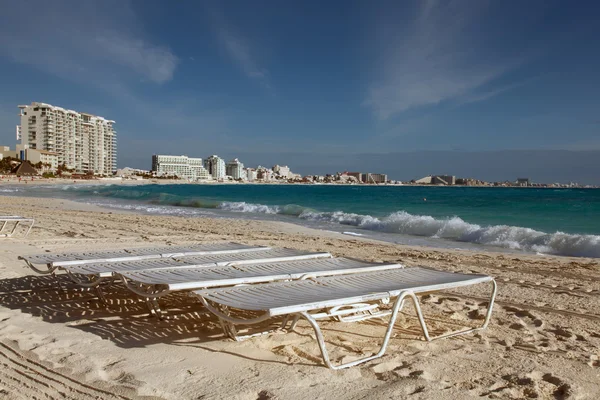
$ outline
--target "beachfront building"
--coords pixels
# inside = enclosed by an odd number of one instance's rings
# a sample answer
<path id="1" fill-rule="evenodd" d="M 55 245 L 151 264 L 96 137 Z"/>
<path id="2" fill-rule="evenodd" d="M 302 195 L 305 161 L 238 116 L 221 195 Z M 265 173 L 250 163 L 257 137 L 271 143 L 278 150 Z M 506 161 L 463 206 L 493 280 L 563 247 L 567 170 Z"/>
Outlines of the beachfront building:
<path id="1" fill-rule="evenodd" d="M 152 171 L 159 176 L 178 176 L 176 177 L 192 180 L 207 179 L 211 178 L 208 172 L 203 166 L 203 160 L 200 158 L 193 158 L 183 155 L 179 156 L 167 155 L 152 155 Z"/>
<path id="2" fill-rule="evenodd" d="M 244 164 L 240 162 L 237 158 L 235 158 L 227 163 L 225 168 L 226 170 L 226 175 L 230 177 L 235 180 L 246 180 L 246 172 L 244 168 Z"/>
<path id="3" fill-rule="evenodd" d="M 11 151 L 9 146 L 0 146 L 0 160 L 10 157 L 13 158 L 19 158 L 18 153 L 17 151 Z"/>
<path id="4" fill-rule="evenodd" d="M 204 160 L 204 167 L 212 177 L 212 178 L 217 180 L 225 178 L 226 174 L 225 165 L 226 167 L 225 161 L 216 155 L 213 155 Z"/>
<path id="5" fill-rule="evenodd" d="M 246 179 L 250 182 L 252 182 L 258 179 L 256 169 L 252 168 L 245 168 Z"/>
<path id="6" fill-rule="evenodd" d="M 116 171 L 117 159 L 117 136 L 113 126 L 115 121 L 91 114 L 70 110 L 40 102 L 32 102 L 31 105 L 19 105 L 21 122 L 17 129 L 17 137 L 23 150 L 33 149 L 56 153 L 58 164 L 63 164 L 79 173 L 92 172 L 96 174 L 112 175 Z"/>
<path id="7" fill-rule="evenodd" d="M 519 186 L 525 187 L 530 186 L 530 182 L 529 178 L 517 178 L 516 185 Z"/>
<path id="8" fill-rule="evenodd" d="M 414 183 L 419 184 L 424 184 L 445 185 L 456 185 L 456 176 L 444 175 L 431 175 L 419 179 L 414 181 Z"/>
<path id="9" fill-rule="evenodd" d="M 293 174 L 291 172 L 289 166 L 284 166 L 276 165 L 272 167 L 272 169 L 273 173 L 278 177 L 287 179 L 292 177 Z"/>
<path id="10" fill-rule="evenodd" d="M 370 173 L 365 173 L 367 174 L 362 174 L 362 178 L 364 183 L 371 184 L 387 183 L 388 179 L 386 174 Z"/>
<path id="11" fill-rule="evenodd" d="M 256 170 L 257 176 L 257 180 L 267 181 L 271 181 L 273 178 L 273 172 L 272 170 L 265 167 L 259 166 L 258 166 Z"/>
<path id="12" fill-rule="evenodd" d="M 346 174 L 348 176 L 353 177 L 355 178 L 357 182 L 363 182 L 363 176 L 364 174 L 360 172 L 347 172 L 343 173 Z"/>
<path id="13" fill-rule="evenodd" d="M 59 164 L 58 153 L 43 150 L 33 149 L 25 149 L 22 151 L 23 157 L 20 159 L 27 160 L 34 165 L 41 163 L 42 165 L 42 171 L 47 172 L 55 172 L 58 168 Z"/>

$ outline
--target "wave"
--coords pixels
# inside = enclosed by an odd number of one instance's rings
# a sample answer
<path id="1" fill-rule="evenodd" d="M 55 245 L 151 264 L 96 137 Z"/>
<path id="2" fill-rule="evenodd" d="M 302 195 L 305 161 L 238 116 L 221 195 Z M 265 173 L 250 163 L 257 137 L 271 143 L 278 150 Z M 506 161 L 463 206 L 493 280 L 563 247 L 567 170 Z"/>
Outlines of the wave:
<path id="1" fill-rule="evenodd" d="M 294 216 L 299 216 L 310 209 L 297 205 L 292 204 L 283 206 L 276 205 L 272 206 L 242 202 L 223 202 L 218 204 L 216 208 L 227 211 L 270 214 L 278 214 Z"/>
<path id="2" fill-rule="evenodd" d="M 294 205 L 283 206 L 255 204 L 243 202 L 223 202 L 217 208 L 228 211 L 237 212 L 294 215 L 301 219 L 318 222 L 326 222 L 352 226 L 362 229 L 381 232 L 421 236 L 487 245 L 515 250 L 521 250 L 538 253 L 582 257 L 600 257 L 600 235 L 581 235 L 558 232 L 551 234 L 529 228 L 505 225 L 483 226 L 467 222 L 459 217 L 440 218 L 424 215 L 415 215 L 402 211 L 396 212 L 382 218 L 340 211 L 328 212 L 320 212 Z"/>
<path id="3" fill-rule="evenodd" d="M 86 186 L 65 185 L 60 189 L 73 190 L 73 194 L 84 197 L 100 197 L 117 198 L 146 203 L 151 208 L 141 207 L 147 212 L 155 213 L 176 214 L 182 211 L 169 211 L 169 206 L 209 209 L 218 209 L 230 212 L 242 213 L 283 215 L 295 217 L 302 220 L 351 226 L 365 230 L 442 239 L 537 253 L 581 257 L 600 257 L 600 235 L 590 235 L 570 234 L 562 232 L 548 233 L 524 227 L 505 225 L 497 225 L 483 226 L 465 221 L 459 217 L 436 218 L 428 215 L 416 215 L 400 211 L 381 217 L 351 213 L 340 211 L 323 212 L 293 204 L 283 205 L 268 205 L 245 202 L 220 201 L 203 198 L 178 195 L 165 192 L 164 188 L 156 187 L 147 187 L 125 188 L 119 185 L 102 185 Z M 190 211 L 187 215 L 198 214 L 199 211 Z M 17 188 L 3 188 L 5 192 Z"/>

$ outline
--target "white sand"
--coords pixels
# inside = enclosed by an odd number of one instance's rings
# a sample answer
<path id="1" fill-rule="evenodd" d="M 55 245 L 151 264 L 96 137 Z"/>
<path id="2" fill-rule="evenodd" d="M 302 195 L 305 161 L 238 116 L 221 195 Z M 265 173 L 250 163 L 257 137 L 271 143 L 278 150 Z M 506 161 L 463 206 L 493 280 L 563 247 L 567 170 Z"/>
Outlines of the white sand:
<path id="1" fill-rule="evenodd" d="M 311 230 L 290 224 L 242 220 L 192 219 L 119 213 L 62 200 L 0 197 L 1 214 L 19 214 L 35 217 L 37 222 L 28 239 L 0 239 L 0 398 L 132 398 L 154 396 L 169 399 L 228 398 L 244 399 L 333 398 L 394 398 L 437 399 L 478 398 L 550 398 L 597 399 L 600 392 L 600 265 L 597 259 L 513 255 L 419 248 L 370 241 L 345 235 Z M 147 316 L 146 306 L 119 286 L 108 290 L 109 307 L 102 306 L 93 292 L 59 290 L 52 279 L 35 275 L 16 256 L 43 251 L 120 248 L 158 244 L 179 244 L 225 240 L 319 251 L 370 260 L 399 262 L 409 265 L 425 265 L 446 270 L 491 274 L 500 285 L 496 306 L 488 331 L 430 343 L 420 340 L 418 323 L 410 307 L 404 309 L 385 357 L 350 369 L 333 372 L 323 366 L 310 327 L 300 322 L 298 333 L 274 334 L 236 343 L 224 338 L 215 319 L 205 314 L 193 297 L 180 295 L 164 299 L 161 304 L 177 319 L 162 322 Z M 487 286 L 431 295 L 422 300 L 425 314 L 434 334 L 481 322 L 486 306 Z M 383 321 L 377 319 L 355 324 L 324 323 L 324 334 L 336 363 L 376 351 L 385 326 Z"/>

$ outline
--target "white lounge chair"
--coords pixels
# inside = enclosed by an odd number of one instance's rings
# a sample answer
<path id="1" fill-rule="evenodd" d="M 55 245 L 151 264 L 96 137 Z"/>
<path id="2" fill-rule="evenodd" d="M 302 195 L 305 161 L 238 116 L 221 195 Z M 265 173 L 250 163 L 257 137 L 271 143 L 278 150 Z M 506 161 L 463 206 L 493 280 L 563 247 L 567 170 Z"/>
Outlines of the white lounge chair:
<path id="1" fill-rule="evenodd" d="M 284 324 L 287 324 L 287 317 L 294 316 L 289 329 L 293 329 L 299 318 L 305 318 L 314 330 L 324 362 L 331 369 L 346 368 L 384 356 L 398 314 L 408 296 L 413 303 L 424 335 L 427 341 L 459 335 L 487 328 L 490 319 L 497 288 L 493 278 L 485 275 L 472 275 L 444 272 L 419 267 L 325 277 L 318 277 L 301 280 L 201 290 L 195 291 L 206 308 L 220 319 L 224 327 L 229 326 L 226 333 L 235 338 L 235 324 L 249 325 L 261 322 L 273 317 L 285 316 Z M 330 361 L 318 320 L 335 316 L 346 307 L 351 305 L 393 300 L 393 306 L 389 312 L 390 318 L 381 348 L 377 354 L 344 364 L 335 365 Z M 482 325 L 476 328 L 470 328 L 432 338 L 427 329 L 416 294 L 457 288 L 486 282 L 493 284 L 486 316 Z M 232 316 L 230 309 L 265 313 L 261 316 L 249 319 L 244 319 Z"/>
<path id="2" fill-rule="evenodd" d="M 180 257 L 204 255 L 209 254 L 231 254 L 243 252 L 260 251 L 269 250 L 269 247 L 257 246 L 252 246 L 236 243 L 226 243 L 206 244 L 202 243 L 183 246 L 160 246 L 104 251 L 70 252 L 50 253 L 46 253 L 24 256 L 19 256 L 18 259 L 24 260 L 29 267 L 36 272 L 42 274 L 49 274 L 53 272 L 58 268 L 73 265 L 79 265 L 95 263 L 104 263 L 147 260 Z M 43 265 L 47 269 L 41 269 Z"/>
<path id="3" fill-rule="evenodd" d="M 64 265 L 60 267 L 70 274 L 89 275 L 102 279 L 116 276 L 124 272 L 161 270 L 168 269 L 172 270 L 205 267 L 214 267 L 232 265 L 241 265 L 258 264 L 268 262 L 288 261 L 321 258 L 330 258 L 332 254 L 325 252 L 316 253 L 284 248 L 274 249 L 261 247 L 260 251 L 249 251 L 230 253 L 220 252 L 216 253 L 206 252 L 204 254 L 191 256 L 144 260 L 75 264 Z"/>
<path id="4" fill-rule="evenodd" d="M 26 237 L 30 232 L 35 222 L 33 218 L 29 218 L 20 216 L 0 216 L 0 223 L 2 224 L 0 230 L 0 237 L 13 237 L 17 231 L 18 227 L 22 224 L 28 224 L 24 233 L 23 237 Z M 5 227 L 12 225 L 12 229 L 10 229 L 5 232 Z"/>
<path id="5" fill-rule="evenodd" d="M 331 253 L 314 253 L 290 249 L 272 249 L 268 247 L 253 247 L 231 243 L 221 244 L 203 244 L 182 248 L 161 247 L 161 251 L 169 250 L 169 253 L 161 253 L 155 249 L 147 249 L 120 250 L 109 252 L 69 253 L 53 254 L 46 254 L 18 257 L 27 263 L 34 271 L 44 274 L 53 273 L 58 269 L 65 271 L 72 281 L 85 288 L 94 288 L 101 301 L 106 303 L 106 299 L 99 285 L 107 280 L 114 280 L 122 273 L 130 271 L 153 271 L 169 269 L 183 269 L 228 266 L 233 264 L 237 266 L 269 262 L 299 260 L 305 260 L 317 258 L 331 258 Z M 147 292 L 144 296 L 152 314 L 161 315 L 160 309 L 152 294 Z M 46 270 L 41 269 L 35 264 L 46 264 Z"/>
<path id="6" fill-rule="evenodd" d="M 380 271 L 389 269 L 402 268 L 399 264 L 389 264 L 374 263 L 344 258 L 313 258 L 293 261 L 265 262 L 251 264 L 239 263 L 210 267 L 188 267 L 120 272 L 119 275 L 125 286 L 134 293 L 144 298 L 152 314 L 162 316 L 162 312 L 157 302 L 158 298 L 176 291 L 188 291 L 196 289 L 260 283 L 287 280 L 301 279 L 308 276 L 329 276 L 370 271 Z M 371 315 L 377 312 L 377 307 L 367 307 L 359 311 Z"/>
<path id="7" fill-rule="evenodd" d="M 243 262 L 211 267 L 210 266 L 198 267 L 187 266 L 179 268 L 153 269 L 120 272 L 119 275 L 126 286 L 138 295 L 156 298 L 177 291 L 247 284 L 262 283 L 283 280 L 294 280 L 309 276 L 329 276 L 353 273 L 400 268 L 404 267 L 394 263 L 375 263 L 345 258 L 312 258 L 308 259 L 282 262 L 268 260 L 253 264 Z M 140 286 L 144 286 L 147 290 L 140 290 Z"/>

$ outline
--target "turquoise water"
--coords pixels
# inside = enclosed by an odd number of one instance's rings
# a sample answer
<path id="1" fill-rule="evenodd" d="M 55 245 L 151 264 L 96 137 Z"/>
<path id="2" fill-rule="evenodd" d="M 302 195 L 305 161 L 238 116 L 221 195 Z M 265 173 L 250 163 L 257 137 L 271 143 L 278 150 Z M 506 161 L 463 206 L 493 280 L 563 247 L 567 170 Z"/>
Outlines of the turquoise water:
<path id="1" fill-rule="evenodd" d="M 256 217 L 283 218 L 302 224 L 319 224 L 320 228 L 350 226 L 355 234 L 383 233 L 440 239 L 453 242 L 472 243 L 500 248 L 563 255 L 600 257 L 600 189 L 478 188 L 460 187 L 357 186 L 315 185 L 205 185 L 83 186 L 71 185 L 63 187 L 34 187 L 18 194 L 67 197 L 109 206 L 121 206 L 160 213 L 183 213 L 201 210 Z"/>

